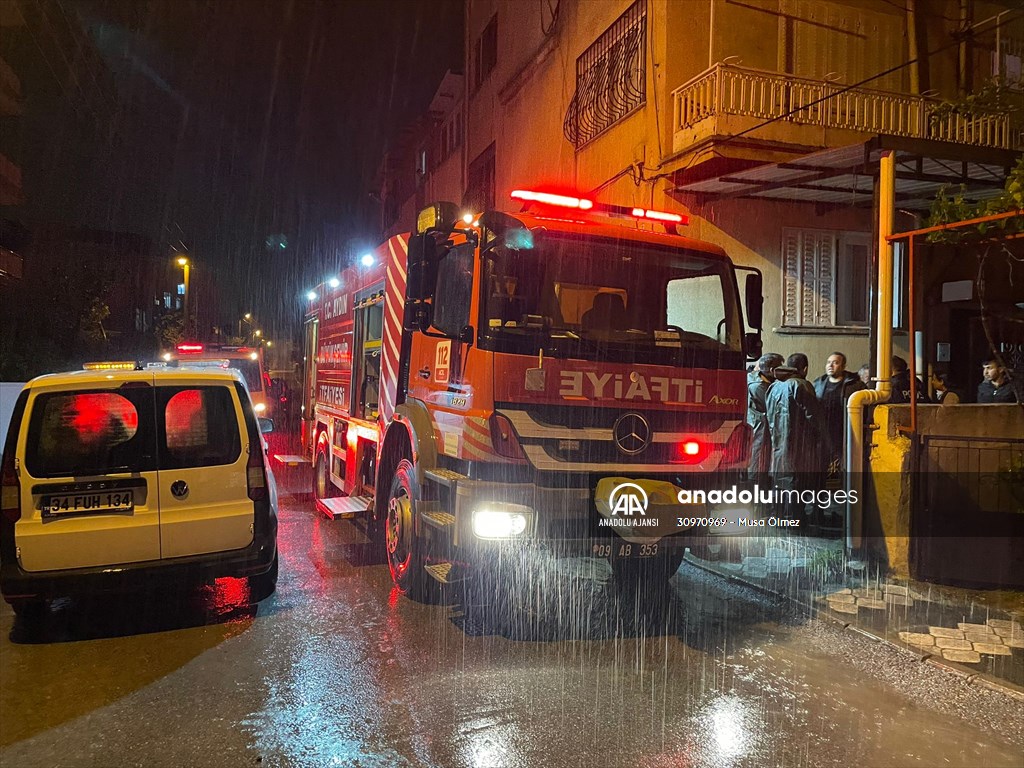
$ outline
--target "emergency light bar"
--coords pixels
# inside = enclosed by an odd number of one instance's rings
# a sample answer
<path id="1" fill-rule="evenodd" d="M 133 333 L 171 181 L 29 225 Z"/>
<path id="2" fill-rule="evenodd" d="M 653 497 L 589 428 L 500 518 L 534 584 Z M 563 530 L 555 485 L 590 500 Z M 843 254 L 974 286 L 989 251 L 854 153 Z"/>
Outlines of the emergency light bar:
<path id="1" fill-rule="evenodd" d="M 135 370 L 140 367 L 138 363 L 134 361 L 104 361 L 100 362 L 88 362 L 83 365 L 83 370 L 95 371 L 106 370 Z"/>
<path id="2" fill-rule="evenodd" d="M 511 199 L 521 200 L 527 203 L 538 203 L 544 205 L 589 210 L 595 213 L 603 213 L 607 215 L 656 221 L 663 223 L 669 226 L 688 223 L 688 218 L 680 214 L 636 207 L 629 207 L 603 203 L 595 203 L 588 199 L 528 190 L 515 190 L 510 194 Z"/>
<path id="3" fill-rule="evenodd" d="M 176 345 L 176 351 L 181 354 L 198 353 L 202 353 L 204 350 L 204 345 L 196 343 L 184 343 Z"/>
<path id="4" fill-rule="evenodd" d="M 631 210 L 634 217 L 678 224 L 685 223 L 685 217 L 679 214 L 640 208 L 635 208 Z"/>
<path id="5" fill-rule="evenodd" d="M 526 190 L 513 190 L 510 195 L 512 199 L 517 199 L 529 202 L 535 202 L 563 207 L 574 208 L 582 210 L 590 210 L 595 206 L 592 200 L 541 192 Z"/>

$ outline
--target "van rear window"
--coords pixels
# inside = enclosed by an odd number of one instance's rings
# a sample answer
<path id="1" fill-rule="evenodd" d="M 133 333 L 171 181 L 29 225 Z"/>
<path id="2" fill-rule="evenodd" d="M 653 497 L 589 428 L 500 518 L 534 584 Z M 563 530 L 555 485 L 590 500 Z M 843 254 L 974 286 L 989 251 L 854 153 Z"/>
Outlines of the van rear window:
<path id="1" fill-rule="evenodd" d="M 231 389 L 223 386 L 185 388 L 161 387 L 158 391 L 158 403 L 163 415 L 160 465 L 161 469 L 174 469 L 231 464 L 238 460 L 241 452 L 240 430 Z"/>
<path id="2" fill-rule="evenodd" d="M 34 477 L 64 477 L 150 470 L 155 469 L 155 436 L 152 427 L 153 397 L 151 388 L 45 393 L 35 398 L 30 419 L 26 463 L 29 473 Z"/>

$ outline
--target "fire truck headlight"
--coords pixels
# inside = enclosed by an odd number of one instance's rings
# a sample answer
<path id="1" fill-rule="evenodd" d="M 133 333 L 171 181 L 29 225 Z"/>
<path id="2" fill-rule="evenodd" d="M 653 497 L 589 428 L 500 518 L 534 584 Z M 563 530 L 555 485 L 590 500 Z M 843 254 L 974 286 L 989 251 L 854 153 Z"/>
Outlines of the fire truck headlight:
<path id="1" fill-rule="evenodd" d="M 254 411 L 258 414 L 263 413 L 266 409 L 266 405 L 263 403 L 255 403 L 253 406 Z"/>
<path id="2" fill-rule="evenodd" d="M 530 530 L 533 517 L 533 510 L 528 507 L 512 504 L 495 502 L 486 504 L 473 511 L 473 530 L 476 536 L 483 539 L 501 539 L 516 538 L 524 535 Z"/>

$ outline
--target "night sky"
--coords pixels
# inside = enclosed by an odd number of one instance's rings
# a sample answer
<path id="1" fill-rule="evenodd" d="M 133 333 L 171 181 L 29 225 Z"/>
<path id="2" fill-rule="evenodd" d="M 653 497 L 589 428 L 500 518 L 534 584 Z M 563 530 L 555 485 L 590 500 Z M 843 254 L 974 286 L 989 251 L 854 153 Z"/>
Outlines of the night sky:
<path id="1" fill-rule="evenodd" d="M 374 244 L 378 211 L 370 196 L 386 139 L 424 110 L 446 69 L 462 69 L 462 2 L 406 0 L 311 2 L 296 0 L 217 0 L 213 2 L 94 0 L 21 0 L 26 28 L 4 31 L 3 54 L 21 79 L 25 115 L 5 121 L 5 151 L 22 166 L 25 204 L 15 215 L 27 221 L 56 221 L 148 235 L 160 251 L 184 244 L 201 272 L 218 284 L 220 311 L 229 317 L 242 308 L 287 314 L 293 291 L 321 271 Z M 285 235 L 287 248 L 265 246 L 268 235 Z"/>

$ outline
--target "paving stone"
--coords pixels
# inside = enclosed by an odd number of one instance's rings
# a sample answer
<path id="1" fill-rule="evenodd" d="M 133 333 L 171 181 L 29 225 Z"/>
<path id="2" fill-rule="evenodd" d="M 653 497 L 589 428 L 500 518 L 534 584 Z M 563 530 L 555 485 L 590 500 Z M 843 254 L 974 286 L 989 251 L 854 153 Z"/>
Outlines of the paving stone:
<path id="1" fill-rule="evenodd" d="M 951 661 L 963 663 L 981 663 L 981 656 L 976 651 L 970 650 L 943 649 L 941 652 L 943 658 Z"/>
<path id="2" fill-rule="evenodd" d="M 917 646 L 924 647 L 934 647 L 935 643 L 935 639 L 932 635 L 924 633 L 906 632 L 903 631 L 899 632 L 900 641 Z"/>
<path id="3" fill-rule="evenodd" d="M 810 559 L 806 557 L 793 557 L 792 560 L 792 566 L 794 569 L 801 568 L 807 568 L 810 562 Z"/>
<path id="4" fill-rule="evenodd" d="M 1001 642 L 998 635 L 981 633 L 966 631 L 964 637 L 965 640 L 975 643 L 994 643 L 1001 644 Z"/>
<path id="5" fill-rule="evenodd" d="M 1001 633 L 1005 630 L 1014 630 L 1021 631 L 1021 625 L 1011 620 L 994 619 L 986 620 L 986 624 L 990 627 Z"/>
<path id="6" fill-rule="evenodd" d="M 784 549 L 773 547 L 768 547 L 766 550 L 765 555 L 767 559 L 788 558 L 790 557 L 790 553 Z"/>
<path id="7" fill-rule="evenodd" d="M 1012 653 L 1006 645 L 993 643 L 983 643 L 975 642 L 973 645 L 973 650 L 979 653 L 993 655 L 1012 655 Z"/>
<path id="8" fill-rule="evenodd" d="M 964 632 L 977 633 L 994 633 L 994 630 L 986 624 L 980 624 L 964 623 L 962 622 L 957 625 L 959 629 L 963 630 Z"/>
<path id="9" fill-rule="evenodd" d="M 766 565 L 767 561 L 765 557 L 753 556 L 743 556 L 742 562 L 744 567 L 754 567 Z"/>
<path id="10" fill-rule="evenodd" d="M 868 588 L 859 588 L 853 590 L 852 593 L 859 598 L 881 599 L 883 595 L 882 591 Z"/>
<path id="11" fill-rule="evenodd" d="M 908 592 L 909 596 L 916 601 L 929 601 L 929 598 L 924 594 L 915 590 L 911 589 Z"/>
<path id="12" fill-rule="evenodd" d="M 936 640 L 936 646 L 943 649 L 966 650 L 972 650 L 973 648 L 972 643 L 964 639 L 956 638 L 938 637 Z"/>
<path id="13" fill-rule="evenodd" d="M 885 592 L 888 594 L 905 596 L 909 596 L 909 591 L 908 587 L 895 585 L 885 585 Z"/>
<path id="14" fill-rule="evenodd" d="M 835 594 L 827 595 L 826 598 L 830 603 L 834 602 L 839 603 L 853 604 L 857 601 L 853 594 L 849 593 L 837 593 Z"/>
<path id="15" fill-rule="evenodd" d="M 1004 644 L 1011 648 L 1024 649 L 1024 637 L 1011 638 L 1009 637 L 1003 637 L 1002 640 L 1003 644 Z"/>
<path id="16" fill-rule="evenodd" d="M 752 578 L 762 579 L 768 577 L 768 570 L 764 566 L 748 568 L 744 565 L 743 575 Z"/>
<path id="17" fill-rule="evenodd" d="M 858 612 L 858 607 L 853 602 L 839 602 L 829 601 L 829 608 L 839 613 L 856 615 Z"/>
<path id="18" fill-rule="evenodd" d="M 769 558 L 767 564 L 767 569 L 770 573 L 777 574 L 788 574 L 792 569 L 790 558 L 785 557 L 783 558 Z"/>
<path id="19" fill-rule="evenodd" d="M 963 639 L 964 635 L 962 630 L 950 628 L 929 626 L 929 633 L 936 637 L 950 638 Z"/>
<path id="20" fill-rule="evenodd" d="M 908 596 L 890 593 L 887 592 L 885 596 L 886 601 L 891 605 L 904 606 L 913 606 L 914 602 L 913 599 Z"/>
<path id="21" fill-rule="evenodd" d="M 860 607 L 869 609 L 884 610 L 886 607 L 886 602 L 883 600 L 866 597 L 861 597 L 857 599 L 856 604 Z"/>

